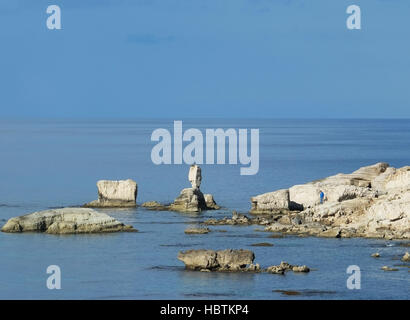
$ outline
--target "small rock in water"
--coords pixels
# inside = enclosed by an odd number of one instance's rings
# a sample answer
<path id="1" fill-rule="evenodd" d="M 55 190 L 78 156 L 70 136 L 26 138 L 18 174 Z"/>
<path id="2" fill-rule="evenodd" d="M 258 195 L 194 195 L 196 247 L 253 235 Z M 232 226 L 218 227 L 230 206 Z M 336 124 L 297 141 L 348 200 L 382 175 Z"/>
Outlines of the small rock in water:
<path id="1" fill-rule="evenodd" d="M 280 266 L 271 266 L 266 269 L 266 272 L 274 274 L 282 274 L 282 275 L 284 274 L 286 270 L 279 265 Z"/>
<path id="2" fill-rule="evenodd" d="M 267 272 L 270 273 L 279 274 L 283 274 L 287 271 L 300 272 L 306 272 L 304 273 L 310 272 L 310 270 L 306 265 L 300 266 L 295 265 L 295 266 L 292 265 L 286 262 L 282 261 L 280 265 L 275 266 L 271 266 L 266 269 Z"/>
<path id="3" fill-rule="evenodd" d="M 380 257 L 380 255 L 377 251 L 375 254 L 374 252 L 371 256 L 371 257 L 378 258 Z"/>
<path id="4" fill-rule="evenodd" d="M 256 243 L 250 245 L 252 246 L 263 247 L 269 247 L 273 246 L 273 244 L 264 242 L 260 243 Z"/>
<path id="5" fill-rule="evenodd" d="M 300 272 L 305 273 L 310 272 L 310 269 L 305 265 L 301 266 L 294 266 L 292 269 L 293 272 Z"/>
<path id="6" fill-rule="evenodd" d="M 187 234 L 206 234 L 210 232 L 211 230 L 208 228 L 189 228 L 184 231 Z"/>
<path id="7" fill-rule="evenodd" d="M 269 238 L 274 238 L 272 239 L 279 238 L 284 238 L 284 235 L 282 234 L 273 234 L 268 237 Z"/>
<path id="8" fill-rule="evenodd" d="M 402 258 L 401 260 L 405 262 L 410 262 L 410 256 L 409 252 L 406 252 Z"/>
<path id="9" fill-rule="evenodd" d="M 163 211 L 167 210 L 167 207 L 156 201 L 147 201 L 149 202 L 144 202 L 141 206 L 148 209 L 153 210 L 160 211 L 165 210 Z"/>
<path id="10" fill-rule="evenodd" d="M 392 268 L 387 266 L 383 266 L 381 269 L 385 271 L 397 271 L 400 270 L 396 268 Z"/>

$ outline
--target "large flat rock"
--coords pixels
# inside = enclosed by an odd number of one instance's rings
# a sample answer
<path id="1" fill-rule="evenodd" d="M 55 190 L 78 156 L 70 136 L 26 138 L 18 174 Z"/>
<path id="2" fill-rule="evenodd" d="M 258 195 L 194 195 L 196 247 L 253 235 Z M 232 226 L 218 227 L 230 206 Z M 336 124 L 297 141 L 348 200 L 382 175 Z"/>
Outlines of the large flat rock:
<path id="1" fill-rule="evenodd" d="M 43 232 L 51 234 L 67 234 L 90 233 L 100 233 L 126 231 L 136 231 L 132 226 L 126 225 L 104 213 L 98 212 L 94 210 L 85 208 L 63 208 L 37 212 L 9 219 L 0 231 L 5 232 L 13 233 L 20 232 Z"/>

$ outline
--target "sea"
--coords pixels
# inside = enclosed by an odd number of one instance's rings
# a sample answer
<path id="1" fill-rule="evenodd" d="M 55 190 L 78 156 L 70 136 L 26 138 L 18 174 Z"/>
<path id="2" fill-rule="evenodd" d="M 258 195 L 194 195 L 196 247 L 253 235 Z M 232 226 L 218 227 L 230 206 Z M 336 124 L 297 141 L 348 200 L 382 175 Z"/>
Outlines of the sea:
<path id="1" fill-rule="evenodd" d="M 183 232 L 209 218 L 231 217 L 232 210 L 247 214 L 251 206 L 250 198 L 256 195 L 304 183 L 339 173 L 349 173 L 363 166 L 385 161 L 395 167 L 410 165 L 410 120 L 320 119 L 177 119 L 183 121 L 183 129 L 196 128 L 205 134 L 205 129 L 259 129 L 259 172 L 254 175 L 240 175 L 241 164 L 203 164 L 201 190 L 214 196 L 221 209 L 194 214 L 147 210 L 140 206 L 130 209 L 106 209 L 102 211 L 127 224 L 133 225 L 140 232 L 78 235 L 53 235 L 38 233 L 0 234 L 0 299 L 280 299 L 410 299 L 410 264 L 399 260 L 409 249 L 409 241 L 396 241 L 357 238 L 341 239 L 289 236 L 274 238 L 260 226 L 212 226 L 210 234 L 188 235 Z M 183 188 L 189 187 L 188 174 L 189 164 L 154 164 L 151 158 L 152 148 L 159 142 L 151 141 L 153 130 L 164 128 L 172 132 L 175 119 L 69 119 L 2 119 L 0 125 L 0 227 L 11 217 L 52 208 L 79 206 L 97 198 L 96 181 L 103 179 L 134 179 L 138 184 L 137 204 L 147 201 L 172 202 Z M 310 267 L 312 271 L 306 274 L 228 273 L 187 271 L 177 257 L 179 251 L 193 249 L 229 249 L 251 249 L 255 254 L 255 262 L 265 267 L 285 261 Z M 49 289 L 47 267 L 58 266 L 61 272 L 61 289 Z M 349 266 L 357 266 L 359 270 L 360 288 L 349 289 Z M 264 247 L 251 246 L 262 241 L 273 245 Z M 389 272 L 380 269 L 386 265 L 398 270 Z M 370 256 L 379 251 L 380 259 Z"/>

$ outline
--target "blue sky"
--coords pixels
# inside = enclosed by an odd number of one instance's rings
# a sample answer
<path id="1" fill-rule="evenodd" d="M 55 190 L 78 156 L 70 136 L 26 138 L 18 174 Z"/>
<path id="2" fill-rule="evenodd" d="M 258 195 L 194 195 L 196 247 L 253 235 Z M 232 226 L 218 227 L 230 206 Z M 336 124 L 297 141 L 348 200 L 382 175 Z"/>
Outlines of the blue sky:
<path id="1" fill-rule="evenodd" d="M 3 0 L 0 4 L 0 117 L 102 118 L 182 118 L 201 117 L 242 118 L 410 118 L 410 19 L 410 0 L 348 0 L 123 0 Z M 60 5 L 62 12 L 62 30 L 51 31 L 46 28 L 46 7 L 53 4 Z M 362 30 L 347 30 L 346 25 L 346 7 L 351 4 L 360 5 L 362 12 Z"/>

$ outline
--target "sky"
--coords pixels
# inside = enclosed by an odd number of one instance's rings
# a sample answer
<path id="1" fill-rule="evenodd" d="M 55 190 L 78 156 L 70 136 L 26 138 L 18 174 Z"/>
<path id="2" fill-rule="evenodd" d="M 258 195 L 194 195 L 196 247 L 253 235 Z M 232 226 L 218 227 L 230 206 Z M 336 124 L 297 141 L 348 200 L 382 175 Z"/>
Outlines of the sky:
<path id="1" fill-rule="evenodd" d="M 1 0 L 0 8 L 0 117 L 28 118 L 33 117 L 58 118 L 264 118 L 410 118 L 410 1 L 405 0 L 175 0 Z M 347 8 L 351 3 L 361 7 L 361 30 L 350 30 L 346 28 Z M 47 15 L 46 8 L 50 5 L 60 5 L 62 30 L 49 30 L 46 26 Z"/>

